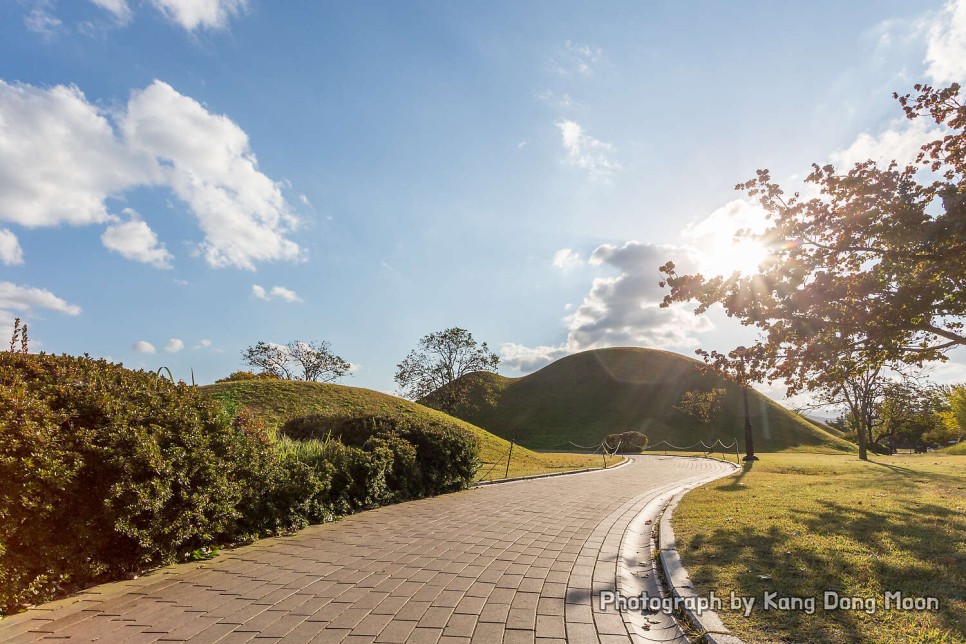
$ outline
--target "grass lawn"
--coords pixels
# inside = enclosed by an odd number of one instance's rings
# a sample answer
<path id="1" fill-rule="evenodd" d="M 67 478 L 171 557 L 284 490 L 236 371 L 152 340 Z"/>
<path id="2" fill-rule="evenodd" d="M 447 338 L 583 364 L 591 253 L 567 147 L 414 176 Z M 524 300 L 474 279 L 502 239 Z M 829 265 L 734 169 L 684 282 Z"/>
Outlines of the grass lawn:
<path id="1" fill-rule="evenodd" d="M 601 454 L 567 453 L 542 453 L 514 448 L 509 470 L 509 477 L 514 477 L 536 475 L 592 468 L 601 468 L 604 464 Z M 501 457 L 491 457 L 487 460 L 486 455 L 482 455 L 484 462 L 477 475 L 477 481 L 505 478 L 506 470 L 506 463 L 507 455 L 505 451 Z M 607 468 L 616 465 L 622 461 L 622 456 L 609 456 L 606 460 Z"/>
<path id="2" fill-rule="evenodd" d="M 463 429 L 475 435 L 479 441 L 482 466 L 477 475 L 477 480 L 501 478 L 505 475 L 509 442 L 466 422 L 421 405 L 376 391 L 341 385 L 281 380 L 250 380 L 205 386 L 201 389 L 215 398 L 232 401 L 251 410 L 265 423 L 272 433 L 290 419 L 311 414 L 319 414 L 336 418 L 363 415 L 405 418 L 415 421 L 438 422 Z M 599 467 L 603 464 L 600 455 L 548 453 L 539 453 L 517 446 L 513 449 L 509 473 L 511 477 Z M 608 466 L 619 461 L 619 457 L 608 458 Z"/>
<path id="3" fill-rule="evenodd" d="M 873 456 L 874 462 L 861 462 L 853 455 L 765 453 L 758 462 L 734 475 L 687 493 L 674 515 L 673 522 L 682 559 L 699 593 L 713 591 L 726 602 L 719 616 L 734 633 L 749 642 L 966 642 L 966 457 L 936 453 L 921 455 Z M 762 610 L 763 594 L 774 591 L 778 597 L 816 597 L 814 614 L 776 609 Z M 884 592 L 899 591 L 906 597 L 937 597 L 938 611 L 884 609 Z M 840 596 L 876 598 L 874 615 L 860 610 L 824 610 L 824 591 L 836 591 Z M 730 592 L 758 598 L 750 618 L 728 608 Z"/>

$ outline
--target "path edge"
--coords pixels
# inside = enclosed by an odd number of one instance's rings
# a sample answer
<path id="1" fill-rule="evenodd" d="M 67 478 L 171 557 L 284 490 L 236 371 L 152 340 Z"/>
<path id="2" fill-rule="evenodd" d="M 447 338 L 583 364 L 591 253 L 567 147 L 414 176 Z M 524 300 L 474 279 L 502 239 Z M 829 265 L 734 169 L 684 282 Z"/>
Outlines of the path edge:
<path id="1" fill-rule="evenodd" d="M 741 469 L 735 466 L 735 471 L 697 485 L 690 486 L 674 495 L 665 508 L 660 519 L 658 534 L 658 557 L 668 588 L 675 599 L 684 599 L 698 596 L 680 558 L 674 533 L 671 523 L 673 512 L 685 494 L 697 487 L 734 474 Z M 688 603 L 682 602 L 684 618 L 691 627 L 701 634 L 701 641 L 710 644 L 746 644 L 726 627 L 715 612 L 711 610 L 704 610 L 699 614 L 690 608 Z"/>
<path id="2" fill-rule="evenodd" d="M 609 472 L 624 466 L 632 461 L 626 454 L 620 463 L 606 468 L 589 468 L 560 472 L 555 472 L 518 477 L 514 477 L 484 481 L 479 481 L 472 484 L 469 489 L 493 485 L 521 481 L 555 477 L 598 472 Z"/>

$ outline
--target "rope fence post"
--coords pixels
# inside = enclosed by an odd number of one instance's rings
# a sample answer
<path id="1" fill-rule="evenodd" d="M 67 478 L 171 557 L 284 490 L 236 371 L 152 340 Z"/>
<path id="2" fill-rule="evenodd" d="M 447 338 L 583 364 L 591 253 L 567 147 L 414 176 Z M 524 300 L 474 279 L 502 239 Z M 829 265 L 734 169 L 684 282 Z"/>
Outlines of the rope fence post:
<path id="1" fill-rule="evenodd" d="M 505 477 L 503 478 L 508 478 L 510 463 L 512 457 L 512 453 L 515 440 L 511 439 L 510 446 L 508 453 L 507 463 L 506 468 Z"/>

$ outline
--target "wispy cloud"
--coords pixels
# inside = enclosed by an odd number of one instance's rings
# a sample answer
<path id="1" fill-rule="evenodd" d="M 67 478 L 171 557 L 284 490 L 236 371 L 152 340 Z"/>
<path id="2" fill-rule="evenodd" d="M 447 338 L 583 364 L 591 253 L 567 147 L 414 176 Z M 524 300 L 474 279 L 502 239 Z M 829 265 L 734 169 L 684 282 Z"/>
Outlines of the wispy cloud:
<path id="1" fill-rule="evenodd" d="M 170 338 L 164 346 L 164 350 L 169 353 L 175 353 L 179 352 L 184 349 L 185 345 L 181 339 L 177 338 Z"/>
<path id="2" fill-rule="evenodd" d="M 563 48 L 552 58 L 551 68 L 559 74 L 567 76 L 573 75 L 586 76 L 592 75 L 595 69 L 605 58 L 604 49 L 585 44 L 581 44 L 570 41 L 566 41 Z"/>
<path id="3" fill-rule="evenodd" d="M 45 310 L 53 311 L 71 316 L 78 316 L 81 312 L 81 308 L 64 300 L 45 289 L 37 288 L 15 284 L 8 281 L 0 281 L 0 326 L 7 329 L 15 316 L 33 315 Z"/>
<path id="4" fill-rule="evenodd" d="M 909 120 L 904 118 L 892 122 L 887 128 L 878 134 L 860 133 L 850 145 L 829 155 L 829 159 L 839 170 L 846 171 L 856 164 L 870 159 L 882 163 L 888 163 L 894 160 L 903 165 L 913 163 L 923 144 L 942 136 L 942 132 L 934 126 L 930 127 L 928 119 Z"/>
<path id="5" fill-rule="evenodd" d="M 127 24 L 132 18 L 133 13 L 126 0 L 89 0 L 95 5 L 109 12 L 116 20 L 119 24 Z"/>
<path id="6" fill-rule="evenodd" d="M 24 17 L 24 24 L 28 30 L 39 34 L 45 38 L 50 38 L 64 31 L 64 27 L 62 22 L 54 13 L 54 6 L 51 0 L 34 0 L 30 9 Z"/>
<path id="7" fill-rule="evenodd" d="M 931 22 L 927 42 L 927 51 L 925 59 L 928 74 L 935 83 L 945 83 L 953 81 L 963 82 L 966 77 L 966 0 L 950 0 L 945 6 L 943 11 Z"/>
<path id="8" fill-rule="evenodd" d="M 564 248 L 556 251 L 553 256 L 552 265 L 563 272 L 567 272 L 583 265 L 584 261 L 577 252 L 569 248 Z"/>
<path id="9" fill-rule="evenodd" d="M 555 124 L 560 132 L 564 149 L 567 155 L 566 160 L 567 164 L 586 171 L 592 180 L 606 183 L 610 181 L 611 176 L 622 169 L 621 164 L 610 157 L 615 151 L 612 144 L 601 141 L 586 133 L 582 127 L 577 122 L 570 120 L 559 120 Z"/>

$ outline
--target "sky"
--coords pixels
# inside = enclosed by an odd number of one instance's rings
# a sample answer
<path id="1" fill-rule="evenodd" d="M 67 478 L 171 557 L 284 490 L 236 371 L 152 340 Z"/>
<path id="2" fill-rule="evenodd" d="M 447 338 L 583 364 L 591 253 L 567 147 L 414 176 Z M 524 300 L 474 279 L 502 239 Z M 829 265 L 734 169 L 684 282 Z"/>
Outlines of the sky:
<path id="1" fill-rule="evenodd" d="M 867 158 L 909 160 L 932 133 L 922 121 L 905 121 L 891 92 L 909 93 L 918 81 L 939 85 L 966 81 L 966 1 L 675 2 L 373 2 L 285 3 L 254 0 L 10 0 L 0 4 L 0 328 L 10 328 L 15 315 L 27 320 L 32 350 L 106 357 L 134 368 L 170 368 L 177 378 L 207 383 L 244 367 L 240 352 L 256 342 L 325 341 L 354 367 L 344 383 L 393 393 L 395 365 L 428 333 L 459 325 L 502 356 L 502 374 L 521 376 L 573 352 L 608 346 L 650 346 L 692 355 L 696 348 L 727 350 L 754 336 L 718 311 L 697 317 L 684 305 L 660 310 L 659 266 L 671 258 L 680 266 L 725 271 L 755 258 L 755 249 L 733 246 L 733 231 L 761 223 L 761 214 L 734 187 L 762 167 L 793 188 L 816 162 L 845 167 Z M 933 371 L 939 382 L 966 381 L 966 350 Z"/>

